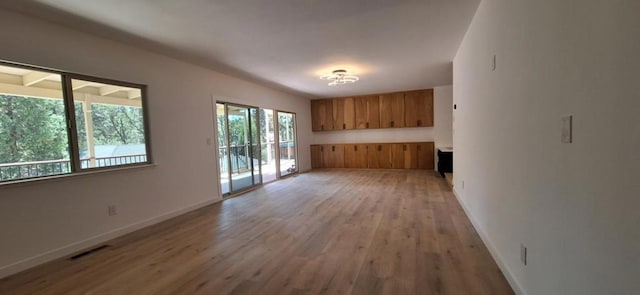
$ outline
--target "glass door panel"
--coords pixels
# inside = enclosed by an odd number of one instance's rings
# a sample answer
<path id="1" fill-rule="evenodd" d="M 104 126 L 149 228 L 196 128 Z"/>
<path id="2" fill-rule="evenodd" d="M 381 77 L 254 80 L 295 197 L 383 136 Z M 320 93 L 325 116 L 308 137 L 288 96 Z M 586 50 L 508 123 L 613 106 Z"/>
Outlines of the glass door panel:
<path id="1" fill-rule="evenodd" d="M 260 109 L 260 138 L 262 153 L 261 152 L 262 158 L 261 164 L 262 179 L 264 183 L 276 180 L 277 176 L 275 135 L 274 122 L 274 114 L 273 110 L 267 109 Z"/>
<path id="2" fill-rule="evenodd" d="M 260 145 L 259 114 L 257 108 L 249 108 L 249 112 L 250 116 L 249 121 L 250 131 L 249 138 L 251 166 L 253 177 L 253 183 L 254 185 L 262 183 L 261 168 L 261 149 Z"/>
<path id="3" fill-rule="evenodd" d="M 231 175 L 231 193 L 243 190 L 252 186 L 255 184 L 253 165 L 253 153 L 251 146 L 250 110 L 246 107 L 240 107 L 231 105 L 227 105 L 228 140 L 230 144 L 229 146 Z"/>
<path id="4" fill-rule="evenodd" d="M 227 122 L 226 118 L 225 105 L 217 102 L 216 107 L 217 132 L 218 148 L 219 169 L 220 177 L 221 193 L 224 195 L 230 193 L 230 174 L 229 147 L 227 137 Z"/>
<path id="5" fill-rule="evenodd" d="M 297 153 L 296 142 L 295 119 L 295 114 L 284 112 L 277 112 L 278 126 L 279 150 L 279 168 L 280 176 L 285 176 L 293 173 L 297 171 Z"/>

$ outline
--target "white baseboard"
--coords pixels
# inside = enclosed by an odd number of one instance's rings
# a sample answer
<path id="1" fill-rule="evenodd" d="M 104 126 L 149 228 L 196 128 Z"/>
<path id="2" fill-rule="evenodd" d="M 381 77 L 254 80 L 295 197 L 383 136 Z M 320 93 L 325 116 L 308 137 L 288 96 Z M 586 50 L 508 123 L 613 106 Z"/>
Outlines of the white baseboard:
<path id="1" fill-rule="evenodd" d="M 498 266 L 501 270 L 505 277 L 516 294 L 527 295 L 527 294 L 520 284 L 512 274 L 510 270 L 504 262 L 501 256 L 488 238 L 484 232 L 479 226 L 477 222 L 472 214 L 457 192 L 454 187 L 452 190 L 454 195 L 458 201 L 481 238 L 484 243 L 488 249 L 491 255 L 496 262 Z"/>
<path id="2" fill-rule="evenodd" d="M 77 242 L 55 249 L 39 254 L 5 266 L 0 267 L 0 279 L 33 267 L 71 254 L 78 251 L 88 248 L 129 233 L 169 219 L 188 212 L 219 202 L 220 200 L 208 200 L 203 202 L 198 203 L 158 216 L 129 225 Z"/>

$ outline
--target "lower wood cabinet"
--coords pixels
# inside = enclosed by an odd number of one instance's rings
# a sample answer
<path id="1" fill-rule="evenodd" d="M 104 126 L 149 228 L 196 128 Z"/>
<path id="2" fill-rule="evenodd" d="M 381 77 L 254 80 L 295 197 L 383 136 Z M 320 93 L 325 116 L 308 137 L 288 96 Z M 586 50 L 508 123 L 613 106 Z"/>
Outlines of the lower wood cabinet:
<path id="1" fill-rule="evenodd" d="M 435 153 L 434 148 L 434 142 L 423 142 L 421 143 L 416 143 L 418 169 L 435 169 L 434 158 Z"/>
<path id="2" fill-rule="evenodd" d="M 344 160 L 344 145 L 340 144 L 332 144 L 328 145 L 323 145 L 322 147 L 323 163 L 325 168 L 344 168 L 345 161 Z"/>
<path id="3" fill-rule="evenodd" d="M 368 146 L 365 144 L 344 144 L 344 152 L 345 168 L 368 168 Z"/>
<path id="4" fill-rule="evenodd" d="M 358 168 L 381 169 L 434 169 L 434 142 L 416 142 L 412 143 L 379 143 L 337 144 L 311 145 L 311 160 L 312 168 Z"/>
<path id="5" fill-rule="evenodd" d="M 387 169 L 392 168 L 391 159 L 391 153 L 390 144 L 386 143 L 377 143 L 373 144 L 368 144 L 368 168 L 377 169 Z"/>
<path id="6" fill-rule="evenodd" d="M 324 166 L 322 151 L 323 147 L 320 145 L 311 145 L 311 164 L 312 168 L 323 168 Z"/>

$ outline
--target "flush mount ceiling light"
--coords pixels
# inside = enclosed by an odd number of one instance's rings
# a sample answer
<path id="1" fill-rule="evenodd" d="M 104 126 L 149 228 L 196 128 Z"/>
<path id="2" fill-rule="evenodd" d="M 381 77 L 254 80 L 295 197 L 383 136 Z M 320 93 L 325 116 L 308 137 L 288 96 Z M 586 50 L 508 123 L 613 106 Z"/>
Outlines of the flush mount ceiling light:
<path id="1" fill-rule="evenodd" d="M 334 70 L 331 74 L 327 74 L 320 77 L 320 78 L 324 80 L 328 80 L 332 81 L 327 85 L 332 86 L 354 83 L 360 79 L 356 76 L 349 73 L 345 70 L 339 69 L 341 70 Z"/>

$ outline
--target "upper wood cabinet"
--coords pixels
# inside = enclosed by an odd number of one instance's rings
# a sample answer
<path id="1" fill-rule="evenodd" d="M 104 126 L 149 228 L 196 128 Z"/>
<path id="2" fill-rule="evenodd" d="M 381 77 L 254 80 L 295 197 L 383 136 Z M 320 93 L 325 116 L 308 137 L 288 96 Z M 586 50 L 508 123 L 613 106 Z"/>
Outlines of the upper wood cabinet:
<path id="1" fill-rule="evenodd" d="M 368 159 L 367 157 L 368 153 L 367 148 L 367 144 L 344 144 L 344 152 L 345 168 L 368 168 Z"/>
<path id="2" fill-rule="evenodd" d="M 405 120 L 405 127 L 429 127 L 433 126 L 433 89 L 427 89 L 425 90 L 418 90 L 405 92 L 404 96 Z"/>
<path id="3" fill-rule="evenodd" d="M 355 98 L 355 129 L 367 129 L 380 128 L 380 104 L 378 95 L 369 95 L 367 96 L 360 96 Z"/>
<path id="4" fill-rule="evenodd" d="M 334 130 L 333 99 L 323 99 L 321 100 L 312 100 L 311 103 L 312 125 L 312 131 L 319 131 Z"/>
<path id="5" fill-rule="evenodd" d="M 352 97 L 312 100 L 311 104 L 312 116 L 312 131 L 318 131 L 387 128 L 418 127 L 432 127 L 434 123 L 434 98 L 433 89 L 426 89 L 402 92 L 367 95 Z"/>
<path id="6" fill-rule="evenodd" d="M 404 92 L 396 93 L 386 94 L 380 95 L 380 122 L 381 128 L 395 128 L 404 127 L 405 117 Z"/>
<path id="7" fill-rule="evenodd" d="M 340 98 L 333 100 L 333 106 L 334 126 L 334 130 L 347 130 L 354 129 L 355 125 L 355 121 L 354 98 Z"/>

